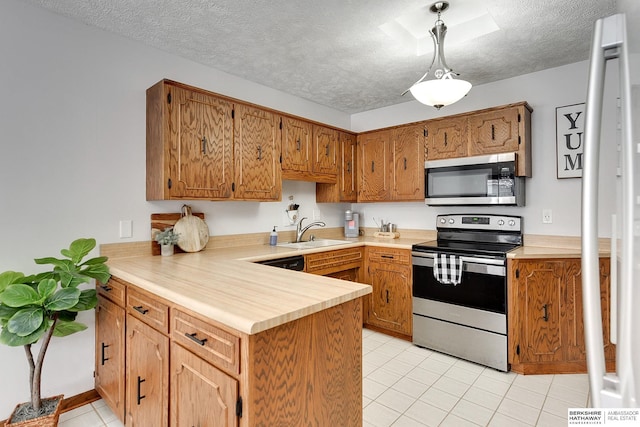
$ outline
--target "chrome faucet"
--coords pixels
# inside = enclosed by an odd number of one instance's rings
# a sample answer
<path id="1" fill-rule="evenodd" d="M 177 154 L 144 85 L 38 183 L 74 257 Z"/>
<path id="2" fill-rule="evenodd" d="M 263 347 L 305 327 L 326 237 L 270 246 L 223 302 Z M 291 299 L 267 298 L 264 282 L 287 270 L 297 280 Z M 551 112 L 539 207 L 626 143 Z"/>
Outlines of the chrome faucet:
<path id="1" fill-rule="evenodd" d="M 315 221 L 311 223 L 304 227 L 302 227 L 302 222 L 308 218 L 304 217 L 299 220 L 297 227 L 296 234 L 296 243 L 301 241 L 303 234 L 309 229 L 314 226 L 325 227 L 326 225 L 324 222 L 320 221 Z"/>

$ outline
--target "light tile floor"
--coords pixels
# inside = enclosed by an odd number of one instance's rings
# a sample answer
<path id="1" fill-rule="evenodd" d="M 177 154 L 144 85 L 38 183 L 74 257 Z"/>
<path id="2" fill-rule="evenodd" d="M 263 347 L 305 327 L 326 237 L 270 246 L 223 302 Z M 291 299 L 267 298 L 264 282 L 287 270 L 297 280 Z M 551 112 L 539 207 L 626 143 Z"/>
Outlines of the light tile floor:
<path id="1" fill-rule="evenodd" d="M 484 426 L 501 427 L 528 426 L 567 426 L 567 409 L 573 407 L 584 408 L 588 402 L 588 380 L 586 375 L 534 375 L 524 376 L 513 373 L 504 373 L 472 363 L 415 346 L 408 342 L 368 330 L 363 330 L 363 409 L 364 427 Z M 59 427 L 114 427 L 123 425 L 101 400 L 61 415 Z"/>

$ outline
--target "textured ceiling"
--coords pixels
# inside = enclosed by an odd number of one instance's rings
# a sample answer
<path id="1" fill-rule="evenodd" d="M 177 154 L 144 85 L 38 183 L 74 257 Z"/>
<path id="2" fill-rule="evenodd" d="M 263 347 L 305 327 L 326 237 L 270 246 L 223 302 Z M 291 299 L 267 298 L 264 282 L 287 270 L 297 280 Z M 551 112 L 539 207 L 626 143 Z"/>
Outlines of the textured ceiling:
<path id="1" fill-rule="evenodd" d="M 431 54 L 416 57 L 415 46 L 404 46 L 378 28 L 396 17 L 409 13 L 424 14 L 424 26 L 432 28 L 436 16 L 426 11 L 431 0 L 186 0 L 26 0 L 31 3 L 63 15 L 249 80 L 349 113 L 359 112 L 412 100 L 411 95 L 399 96 L 425 72 L 431 59 Z M 464 31 L 464 22 L 454 25 L 465 8 L 484 8 L 501 30 L 459 43 L 444 44 L 447 63 L 465 79 L 477 85 L 588 59 L 594 20 L 616 12 L 616 0 L 450 0 L 451 7 L 441 17 L 449 27 L 449 38 L 454 31 Z"/>

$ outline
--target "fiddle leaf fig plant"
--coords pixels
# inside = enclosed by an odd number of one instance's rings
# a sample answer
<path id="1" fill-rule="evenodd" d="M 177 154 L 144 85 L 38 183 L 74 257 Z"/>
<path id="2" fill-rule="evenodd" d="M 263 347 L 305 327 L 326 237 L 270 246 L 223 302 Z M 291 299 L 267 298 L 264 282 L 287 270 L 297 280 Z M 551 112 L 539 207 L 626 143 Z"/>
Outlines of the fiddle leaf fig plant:
<path id="1" fill-rule="evenodd" d="M 86 329 L 86 325 L 75 320 L 79 312 L 93 309 L 97 303 L 96 288 L 80 289 L 80 285 L 90 283 L 94 279 L 104 284 L 111 278 L 107 264 L 107 257 L 97 257 L 82 261 L 96 246 L 95 239 L 80 238 L 72 242 L 68 249 L 61 249 L 62 258 L 50 257 L 35 259 L 35 264 L 52 266 L 51 270 L 28 276 L 20 272 L 7 271 L 0 274 L 0 343 L 10 346 L 24 346 L 30 370 L 31 409 L 37 414 L 42 404 L 40 390 L 43 361 L 52 336 L 64 337 Z M 35 360 L 30 346 L 41 339 L 42 344 Z"/>

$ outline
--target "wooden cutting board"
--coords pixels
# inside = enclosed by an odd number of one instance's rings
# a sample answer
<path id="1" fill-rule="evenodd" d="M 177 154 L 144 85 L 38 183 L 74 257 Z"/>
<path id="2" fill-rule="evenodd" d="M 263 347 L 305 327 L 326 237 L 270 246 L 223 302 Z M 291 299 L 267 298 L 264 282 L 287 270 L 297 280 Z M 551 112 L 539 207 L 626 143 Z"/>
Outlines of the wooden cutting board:
<path id="1" fill-rule="evenodd" d="M 155 236 L 158 232 L 163 231 L 165 228 L 174 226 L 177 221 L 182 217 L 181 213 L 155 213 L 151 215 L 151 247 L 152 255 L 161 255 L 161 250 L 160 245 L 154 240 Z M 204 213 L 193 213 L 191 214 L 204 220 L 205 216 Z M 174 253 L 181 253 L 185 252 L 176 245 L 174 245 Z"/>

